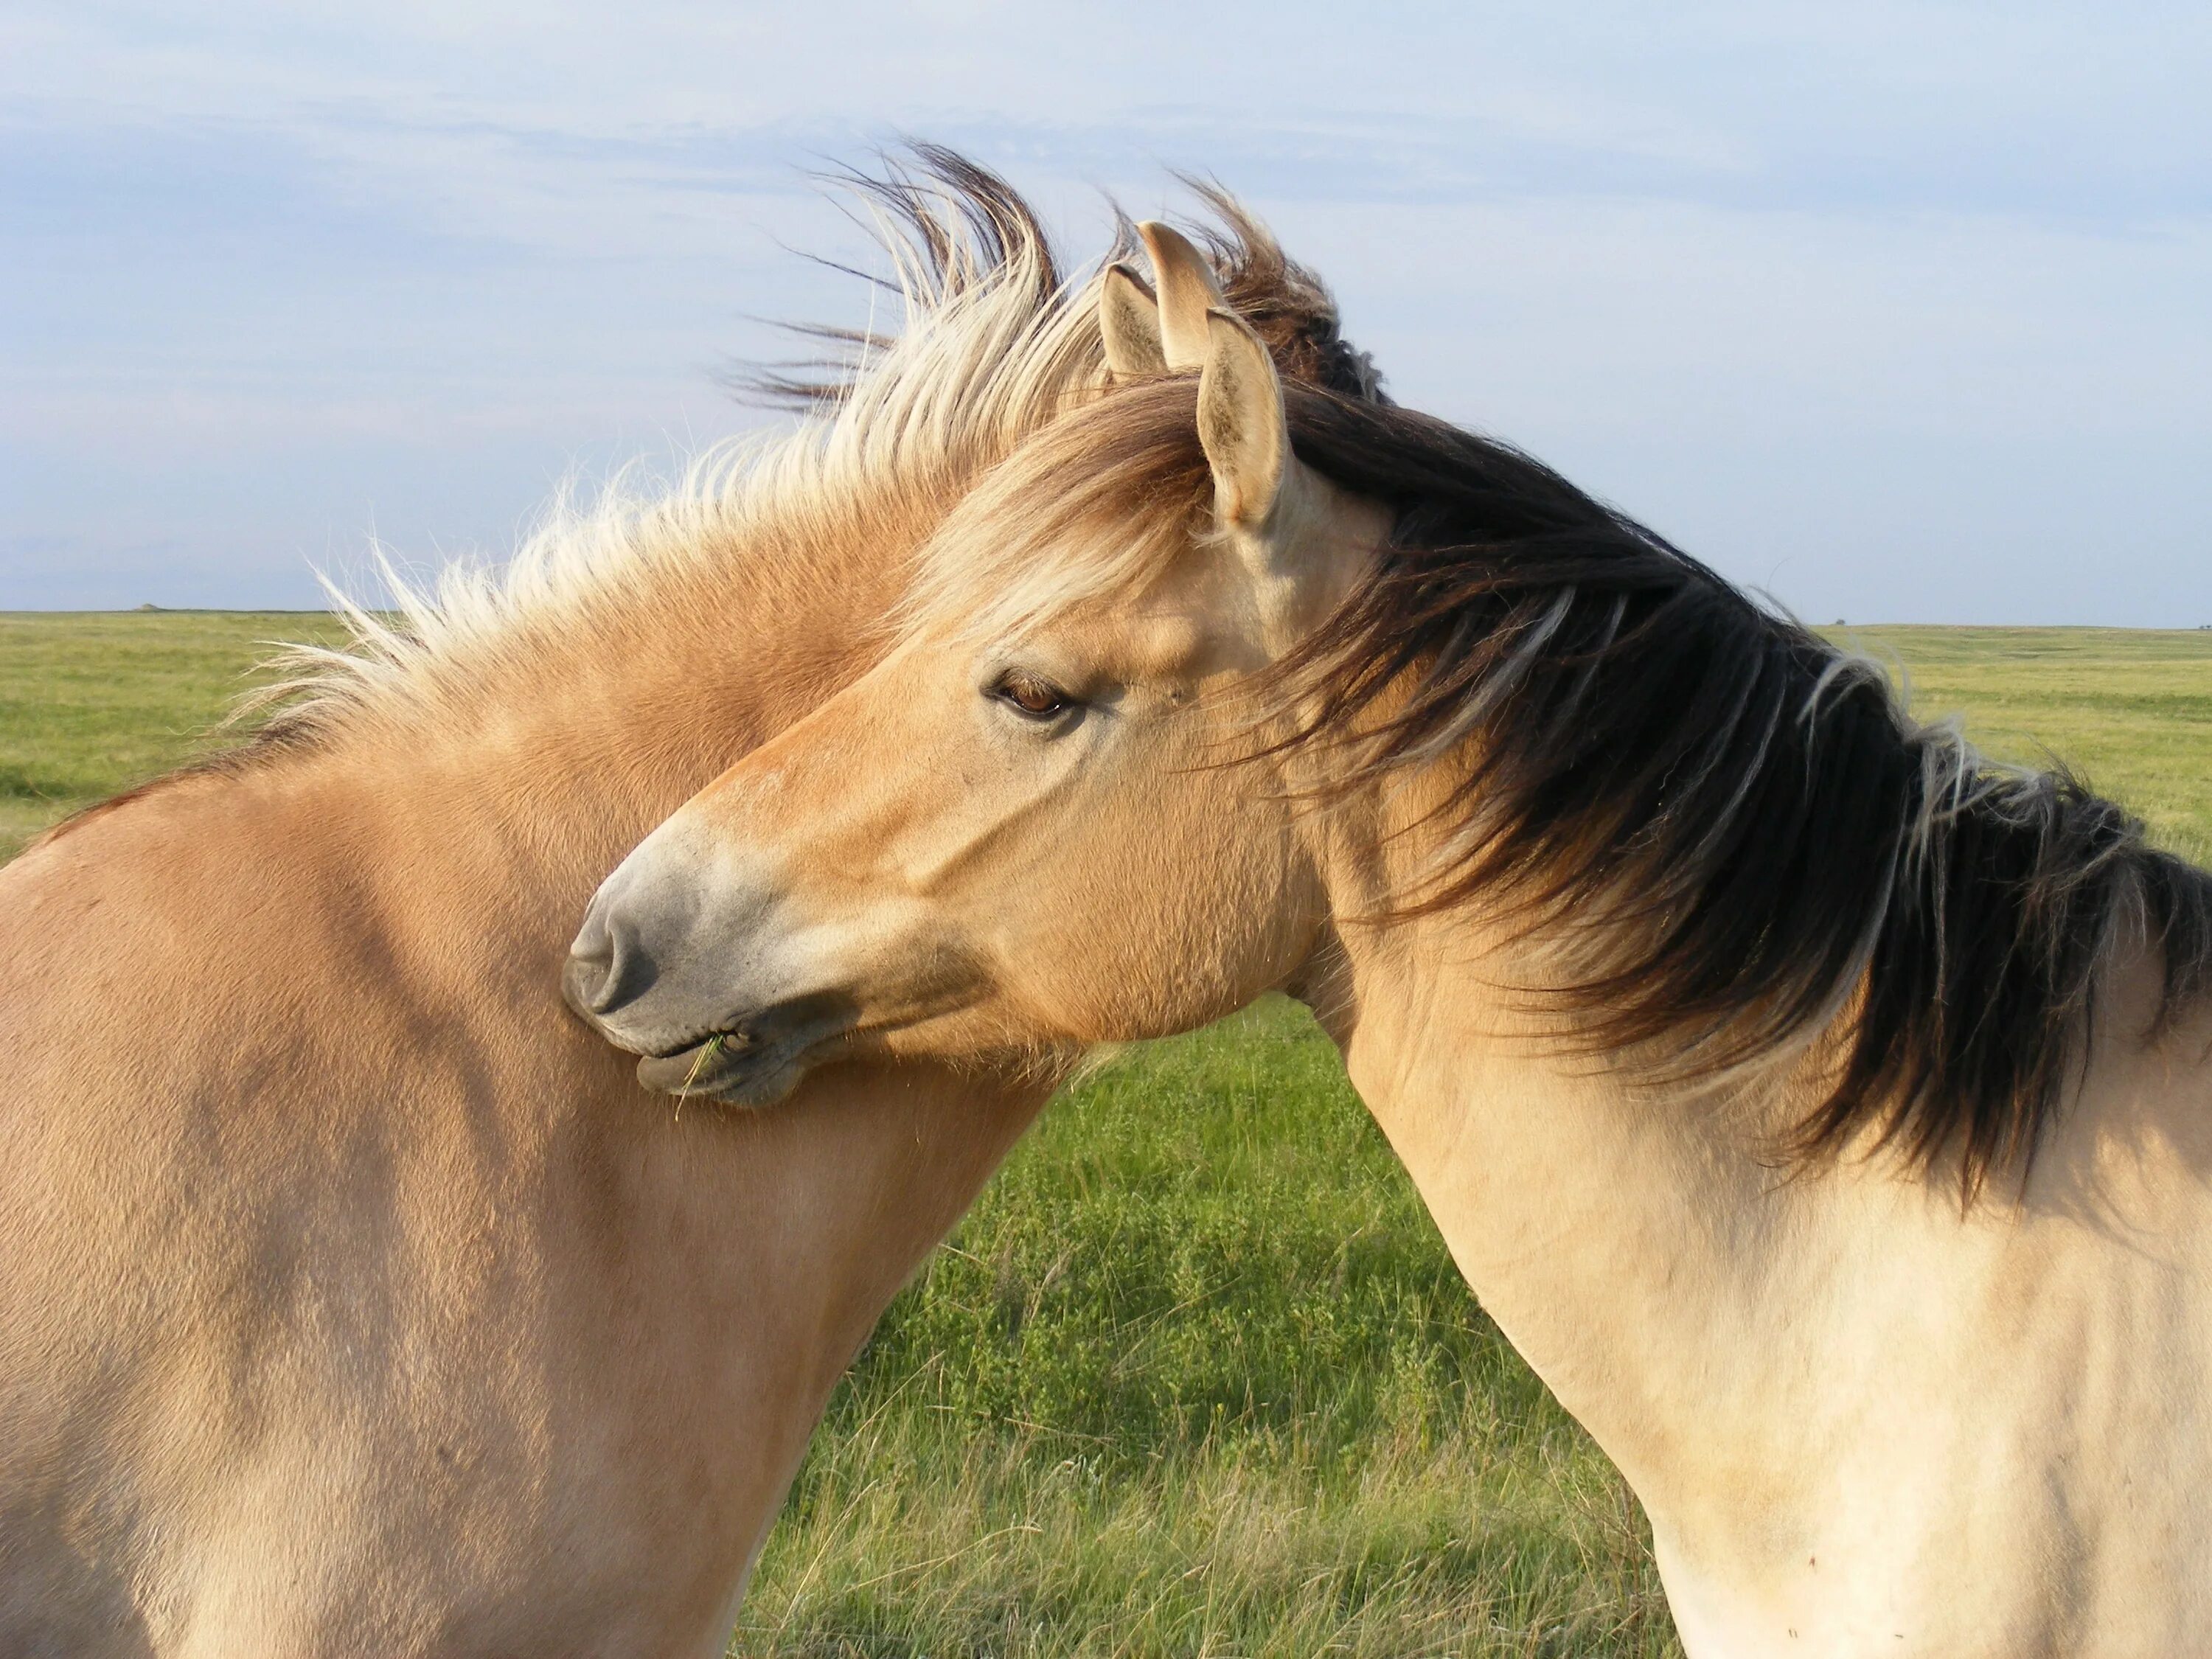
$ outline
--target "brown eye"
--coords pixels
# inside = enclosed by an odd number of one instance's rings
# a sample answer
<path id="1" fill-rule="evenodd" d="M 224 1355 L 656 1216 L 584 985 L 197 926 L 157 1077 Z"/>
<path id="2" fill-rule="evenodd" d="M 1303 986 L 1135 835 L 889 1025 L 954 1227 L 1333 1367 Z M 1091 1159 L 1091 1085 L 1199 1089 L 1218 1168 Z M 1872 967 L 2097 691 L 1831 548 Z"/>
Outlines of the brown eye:
<path id="1" fill-rule="evenodd" d="M 1057 714 L 1070 706 L 1073 700 L 1051 683 L 1025 671 L 1014 670 L 1002 676 L 994 688 L 994 695 L 1021 713 L 1033 719 L 1043 719 Z"/>

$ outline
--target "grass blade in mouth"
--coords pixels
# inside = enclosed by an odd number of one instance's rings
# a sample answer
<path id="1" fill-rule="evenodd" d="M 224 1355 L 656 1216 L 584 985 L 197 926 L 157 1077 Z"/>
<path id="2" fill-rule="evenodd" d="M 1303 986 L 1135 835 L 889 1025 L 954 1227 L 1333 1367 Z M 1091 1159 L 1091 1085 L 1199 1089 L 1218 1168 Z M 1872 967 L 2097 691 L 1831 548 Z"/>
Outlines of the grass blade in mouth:
<path id="1" fill-rule="evenodd" d="M 699 1047 L 691 1066 L 678 1091 L 678 1101 L 689 1092 L 702 1073 L 719 1054 L 725 1039 L 725 1034 L 716 1033 Z"/>

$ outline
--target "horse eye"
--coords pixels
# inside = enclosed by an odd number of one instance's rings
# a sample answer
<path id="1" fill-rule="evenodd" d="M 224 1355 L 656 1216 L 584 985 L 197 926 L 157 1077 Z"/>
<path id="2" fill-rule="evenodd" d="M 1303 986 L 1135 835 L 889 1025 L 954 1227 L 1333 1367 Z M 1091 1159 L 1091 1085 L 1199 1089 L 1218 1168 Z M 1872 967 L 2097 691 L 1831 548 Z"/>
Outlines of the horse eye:
<path id="1" fill-rule="evenodd" d="M 994 688 L 994 695 L 1029 717 L 1040 720 L 1054 715 L 1069 707 L 1073 700 L 1054 685 L 1033 674 L 1017 670 L 1003 675 Z"/>

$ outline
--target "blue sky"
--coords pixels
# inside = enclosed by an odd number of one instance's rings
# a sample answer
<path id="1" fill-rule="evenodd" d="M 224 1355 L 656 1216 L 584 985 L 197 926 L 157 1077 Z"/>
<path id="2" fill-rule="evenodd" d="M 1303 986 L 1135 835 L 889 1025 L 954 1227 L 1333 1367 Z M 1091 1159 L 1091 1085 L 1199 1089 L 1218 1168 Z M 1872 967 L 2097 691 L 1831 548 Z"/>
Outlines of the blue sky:
<path id="1" fill-rule="evenodd" d="M 1340 4 L 122 4 L 3 0 L 0 60 L 0 607 L 316 604 L 312 568 L 357 571 L 372 534 L 408 561 L 499 555 L 565 476 L 673 456 L 757 420 L 716 389 L 718 367 L 776 347 L 754 317 L 849 317 L 865 296 L 784 250 L 856 253 L 854 234 L 801 176 L 905 131 L 964 146 L 1047 204 L 1078 256 L 1101 244 L 1107 190 L 1142 215 L 1176 204 L 1169 167 L 1209 170 L 1251 201 L 1331 283 L 1400 398 L 1516 440 L 1716 564 L 1814 619 L 2212 623 L 2212 9 L 2201 5 Z"/>

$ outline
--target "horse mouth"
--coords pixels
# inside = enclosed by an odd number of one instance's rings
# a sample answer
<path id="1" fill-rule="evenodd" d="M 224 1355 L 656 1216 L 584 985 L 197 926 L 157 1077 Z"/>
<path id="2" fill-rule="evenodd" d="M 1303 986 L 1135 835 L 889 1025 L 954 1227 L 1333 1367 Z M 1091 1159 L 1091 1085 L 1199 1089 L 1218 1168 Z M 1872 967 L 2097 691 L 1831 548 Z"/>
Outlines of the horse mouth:
<path id="1" fill-rule="evenodd" d="M 643 1087 L 680 1098 L 709 1097 L 729 1104 L 757 1107 L 773 1104 L 788 1094 L 811 1064 L 852 1029 L 854 1022 L 849 1004 L 842 998 L 811 997 L 785 1004 L 639 1059 L 635 1071 Z"/>

